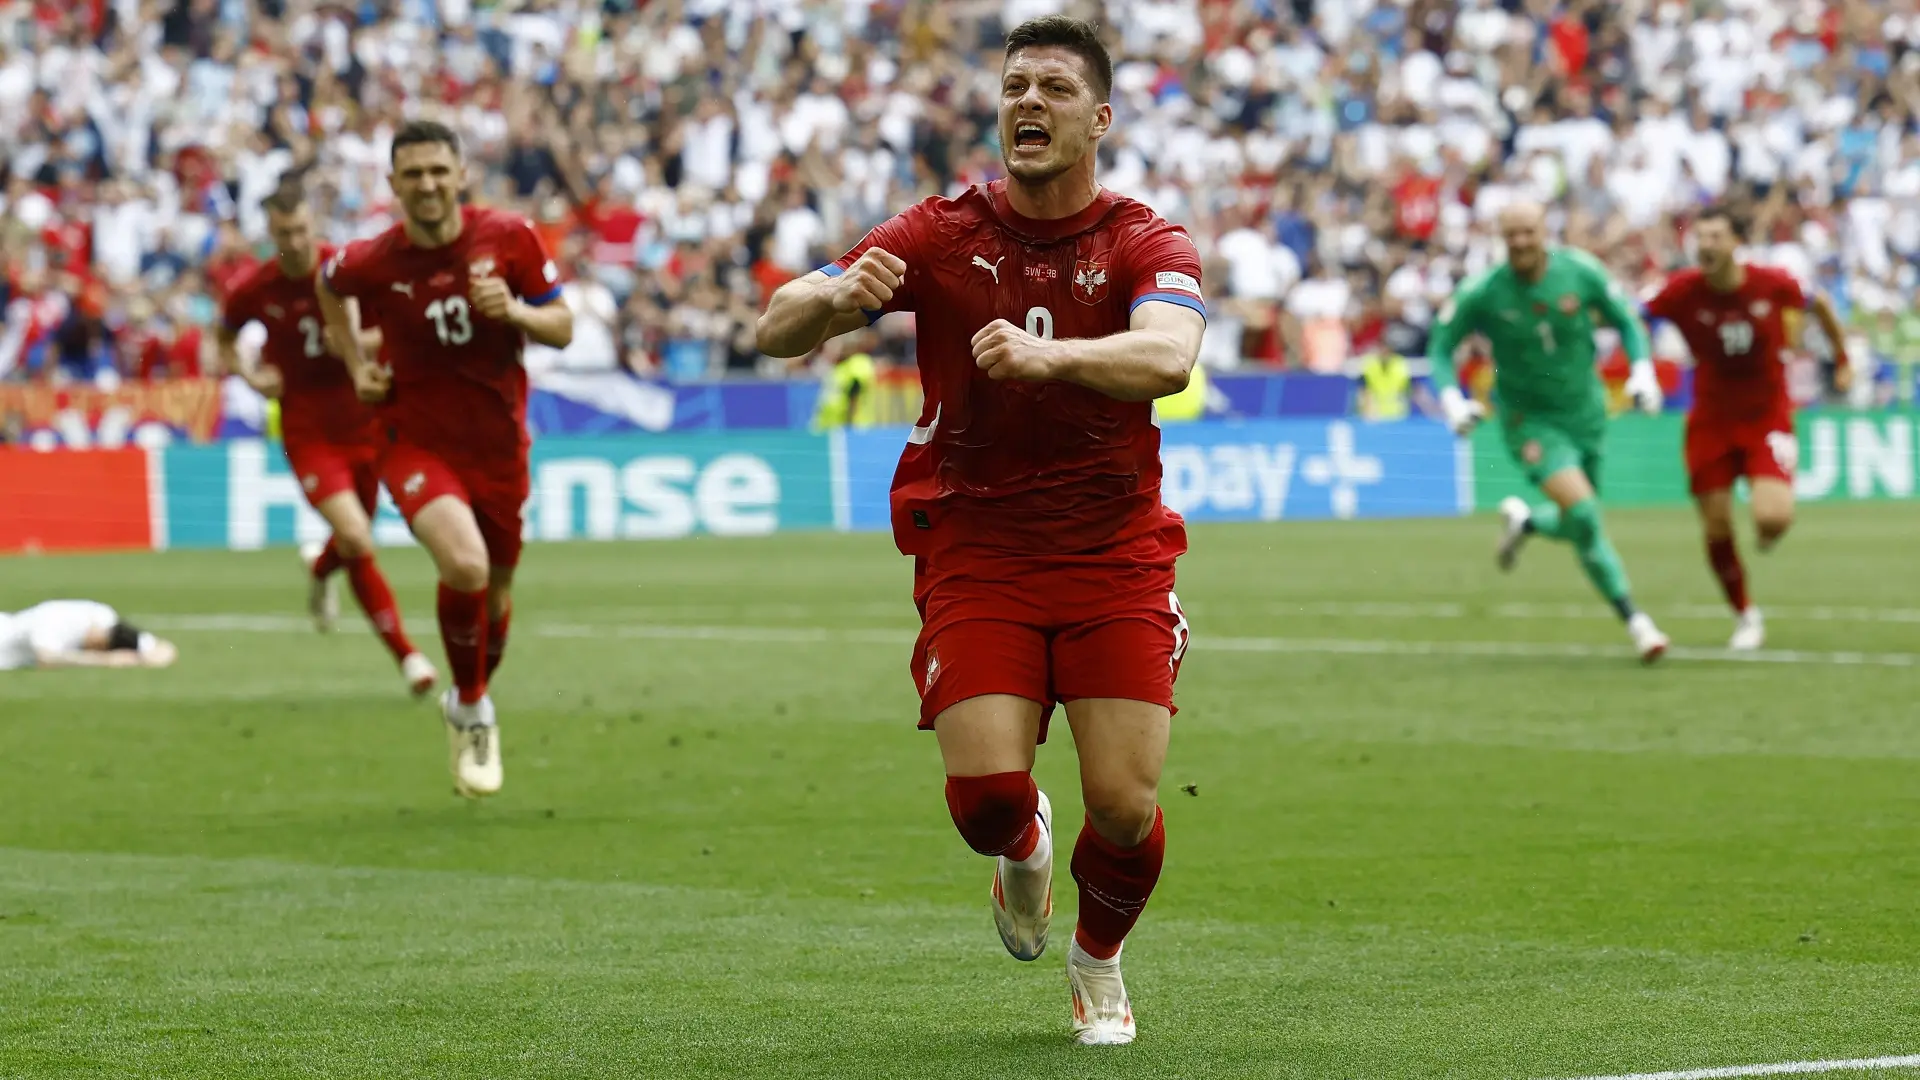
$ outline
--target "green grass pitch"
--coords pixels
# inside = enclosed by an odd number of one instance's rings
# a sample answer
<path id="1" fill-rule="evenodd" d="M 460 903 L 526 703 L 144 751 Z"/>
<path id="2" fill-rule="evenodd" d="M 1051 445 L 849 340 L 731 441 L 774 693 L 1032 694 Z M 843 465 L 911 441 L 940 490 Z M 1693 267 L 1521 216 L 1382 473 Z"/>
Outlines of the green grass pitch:
<path id="1" fill-rule="evenodd" d="M 0 611 L 61 594 L 105 600 L 170 630 L 184 657 L 170 672 L 29 672 L 0 676 L 0 1078 L 1044 1077 L 1542 1078 L 1920 1052 L 1920 712 L 1920 508 L 1812 507 L 1781 553 L 1748 560 L 1758 598 L 1773 609 L 1770 662 L 1731 664 L 1711 655 L 1730 632 L 1687 514 L 1615 513 L 1611 523 L 1642 602 L 1691 653 L 1643 671 L 1563 550 L 1536 543 L 1511 578 L 1493 570 L 1491 520 L 1195 528 L 1180 582 L 1194 630 L 1164 792 L 1169 842 L 1165 878 L 1126 954 L 1141 1040 L 1110 1052 L 1068 1046 L 1062 948 L 1027 966 L 1002 953 L 987 913 L 988 863 L 966 851 L 945 816 L 935 742 L 911 727 L 909 567 L 880 535 L 531 548 L 520 579 L 515 641 L 496 686 L 507 756 L 507 791 L 482 806 L 452 796 L 436 711 L 411 701 L 356 614 L 328 638 L 301 628 L 302 583 L 288 551 L 0 560 Z M 416 635 L 437 656 L 425 557 L 408 549 L 384 556 Z M 1080 819 L 1064 724 L 1038 766 L 1066 830 Z M 1073 886 L 1060 865 L 1057 947 L 1072 919 Z"/>

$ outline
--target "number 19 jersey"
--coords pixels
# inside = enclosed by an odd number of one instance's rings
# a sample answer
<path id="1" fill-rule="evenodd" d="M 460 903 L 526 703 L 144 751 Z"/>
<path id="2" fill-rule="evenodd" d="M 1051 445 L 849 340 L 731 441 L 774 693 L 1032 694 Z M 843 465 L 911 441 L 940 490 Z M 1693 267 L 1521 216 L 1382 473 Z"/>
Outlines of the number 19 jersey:
<path id="1" fill-rule="evenodd" d="M 904 260 L 906 277 L 884 311 L 914 311 L 924 409 L 895 474 L 892 496 L 895 538 L 903 553 L 919 555 L 940 551 L 1042 556 L 1111 554 L 1146 535 L 1179 535 L 1180 518 L 1160 502 L 1160 441 L 1150 402 L 1123 402 L 1074 383 L 990 380 L 972 357 L 971 339 L 985 325 L 1001 318 L 1040 338 L 1101 338 L 1125 332 L 1134 309 L 1150 301 L 1186 306 L 1205 315 L 1198 254 L 1187 235 L 1141 203 L 1104 191 L 1079 214 L 1060 220 L 1028 219 L 1011 209 L 1003 180 L 973 187 L 955 199 L 931 198 L 884 222 L 825 272 L 837 276 L 875 245 Z M 1181 550 L 1151 552 L 1170 562 Z"/>
<path id="2" fill-rule="evenodd" d="M 1792 407 L 1781 353 L 1789 341 L 1784 312 L 1805 309 L 1809 300 L 1793 275 L 1775 268 L 1748 265 L 1739 288 L 1724 292 L 1713 289 L 1697 267 L 1677 272 L 1647 304 L 1648 315 L 1670 321 L 1684 337 L 1695 362 L 1693 420 L 1708 423 L 1772 425 L 1790 431 Z"/>
<path id="3" fill-rule="evenodd" d="M 383 332 L 381 359 L 393 370 L 392 391 L 384 413 L 395 441 L 457 462 L 525 465 L 530 440 L 525 425 L 527 381 L 522 359 L 526 337 L 516 326 L 486 318 L 470 304 L 469 289 L 475 278 L 500 277 L 520 299 L 536 307 L 551 302 L 560 292 L 557 268 L 530 223 L 519 215 L 469 206 L 462 208 L 462 232 L 452 243 L 434 249 L 415 246 L 399 224 L 374 238 L 352 244 L 327 264 L 326 283 L 337 295 L 359 299 L 363 320 Z"/>

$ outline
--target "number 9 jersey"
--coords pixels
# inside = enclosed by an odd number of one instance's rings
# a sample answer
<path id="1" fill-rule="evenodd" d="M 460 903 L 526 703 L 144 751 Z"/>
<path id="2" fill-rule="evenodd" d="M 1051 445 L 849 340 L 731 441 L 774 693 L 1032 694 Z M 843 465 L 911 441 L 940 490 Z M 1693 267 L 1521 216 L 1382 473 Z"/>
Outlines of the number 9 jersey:
<path id="1" fill-rule="evenodd" d="M 975 365 L 970 345 L 978 330 L 1000 318 L 1040 338 L 1100 338 L 1126 332 L 1134 309 L 1148 302 L 1172 303 L 1205 313 L 1199 254 L 1185 232 L 1136 201 L 1104 191 L 1082 212 L 1062 220 L 1031 220 L 1010 207 L 1003 180 L 973 187 L 955 199 L 930 198 L 877 227 L 825 272 L 839 274 L 875 245 L 904 260 L 907 274 L 884 311 L 914 311 L 924 408 L 893 481 L 895 539 L 905 554 L 961 551 L 1032 556 L 1122 553 L 1135 540 L 1159 535 L 1158 549 L 1135 554 L 1169 561 L 1185 549 L 1180 519 L 1160 501 L 1159 437 L 1150 402 L 1124 402 L 1066 382 L 993 381 Z"/>
<path id="2" fill-rule="evenodd" d="M 560 293 L 558 269 L 526 218 L 500 211 L 464 206 L 461 233 L 452 243 L 434 249 L 415 246 L 398 223 L 374 239 L 353 243 L 325 266 L 325 283 L 339 296 L 359 299 L 363 322 L 383 332 L 380 360 L 392 369 L 392 391 L 384 414 L 394 442 L 429 452 L 449 462 L 515 463 L 524 469 L 530 441 L 525 426 L 528 381 L 521 361 L 526 339 L 517 327 L 482 316 L 469 299 L 470 284 L 478 278 L 501 277 L 516 296 L 534 307 L 552 302 Z"/>

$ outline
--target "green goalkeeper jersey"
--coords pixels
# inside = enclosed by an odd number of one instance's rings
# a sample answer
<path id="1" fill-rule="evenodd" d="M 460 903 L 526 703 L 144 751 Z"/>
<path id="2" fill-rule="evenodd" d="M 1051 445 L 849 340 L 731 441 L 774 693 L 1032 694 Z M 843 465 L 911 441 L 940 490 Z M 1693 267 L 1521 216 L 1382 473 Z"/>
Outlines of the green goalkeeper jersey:
<path id="1" fill-rule="evenodd" d="M 1490 342 L 1495 374 L 1495 397 L 1508 416 L 1538 416 L 1592 429 L 1606 416 L 1605 392 L 1596 368 L 1595 315 L 1621 332 L 1628 357 L 1636 362 L 1650 357 L 1649 339 L 1628 297 L 1593 256 L 1573 248 L 1549 250 L 1545 272 L 1537 282 L 1525 282 L 1505 263 L 1466 280 L 1441 312 L 1430 335 L 1429 356 L 1437 389 L 1458 385 L 1454 357 L 1464 338 L 1478 332 Z"/>

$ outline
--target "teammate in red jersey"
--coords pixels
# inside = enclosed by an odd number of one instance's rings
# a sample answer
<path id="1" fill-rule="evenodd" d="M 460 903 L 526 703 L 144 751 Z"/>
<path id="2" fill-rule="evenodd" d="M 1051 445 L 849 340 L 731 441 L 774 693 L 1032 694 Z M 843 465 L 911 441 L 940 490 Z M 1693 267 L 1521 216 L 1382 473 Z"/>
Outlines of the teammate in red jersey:
<path id="1" fill-rule="evenodd" d="M 501 751 L 488 682 L 504 654 L 511 612 L 511 582 L 521 554 L 522 510 L 530 491 L 526 374 L 521 361 L 527 339 L 562 349 L 572 340 L 572 314 L 561 298 L 557 267 L 525 217 L 460 204 L 467 172 L 456 134 L 435 122 L 411 122 L 393 139 L 391 185 L 403 209 L 404 222 L 335 256 L 323 273 L 320 294 L 330 328 L 350 339 L 344 298 L 357 298 L 366 319 L 384 334 L 378 362 L 365 356 L 356 340 L 344 351 L 361 399 L 387 402 L 382 414 L 389 431 L 379 468 L 391 495 L 439 570 L 438 618 L 454 684 L 442 700 L 457 791 L 470 798 L 494 794 L 502 783 Z"/>
<path id="2" fill-rule="evenodd" d="M 321 629 L 330 629 L 337 612 L 332 575 L 343 568 L 356 598 L 417 696 L 431 691 L 438 677 L 432 663 L 417 651 L 407 637 L 394 595 L 375 561 L 371 525 L 379 494 L 377 428 L 373 409 L 358 400 L 348 369 L 328 348 L 330 339 L 316 297 L 315 276 L 331 249 L 316 246 L 312 214 L 299 188 L 288 184 L 265 201 L 266 218 L 278 255 L 241 276 L 225 300 L 218 341 L 223 370 L 238 373 L 260 393 L 280 401 L 284 451 L 308 501 L 330 525 L 333 535 L 310 562 L 310 607 Z M 267 331 L 261 364 L 242 364 L 237 346 L 239 332 L 250 322 L 259 322 Z"/>
<path id="3" fill-rule="evenodd" d="M 1736 256 L 1744 231 L 1729 210 L 1715 206 L 1700 213 L 1692 227 L 1699 267 L 1674 274 L 1647 304 L 1648 315 L 1670 321 L 1684 337 L 1695 361 L 1694 402 L 1687 419 L 1684 450 L 1692 490 L 1702 521 L 1709 561 L 1737 618 L 1731 648 L 1751 651 L 1765 644 L 1762 612 L 1751 603 L 1733 528 L 1733 486 L 1743 476 L 1749 481 L 1753 518 L 1761 551 L 1770 550 L 1790 528 L 1794 513 L 1793 475 L 1799 453 L 1782 355 L 1788 343 L 1787 311 L 1810 311 L 1837 352 L 1836 375 L 1843 385 L 1851 372 L 1844 351 L 1844 333 L 1826 298 L 1807 294 L 1791 275 L 1782 270 L 1743 263 Z"/>
<path id="4" fill-rule="evenodd" d="M 1093 25 L 1053 16 L 1017 26 L 1008 38 L 998 125 L 1008 179 L 976 186 L 954 199 L 930 199 L 880 225 L 839 261 L 779 289 L 757 327 L 763 352 L 796 357 L 889 311 L 915 311 L 925 408 L 894 475 L 892 505 L 896 544 L 915 559 L 915 601 L 924 622 L 909 670 L 921 697 L 920 727 L 935 730 L 945 767 L 947 807 L 973 850 L 996 858 L 990 903 L 1004 945 L 1017 959 L 1037 959 L 1048 940 L 1053 844 L 1050 804 L 1030 775 L 1053 705 L 1064 704 L 1079 759 L 1086 818 L 1071 856 L 1081 902 L 1068 960 L 1074 1037 L 1083 1044 L 1130 1043 L 1136 1028 L 1119 967 L 1121 947 L 1160 875 L 1165 843 L 1157 790 L 1169 738 L 1173 687 L 1189 630 L 1174 593 L 1174 561 L 1187 547 L 1183 521 L 1160 501 L 1159 437 L 1151 402 L 1185 387 L 1205 328 L 1198 253 L 1186 235 L 1141 204 L 1099 188 L 1094 151 L 1111 124 L 1111 63 Z"/>

